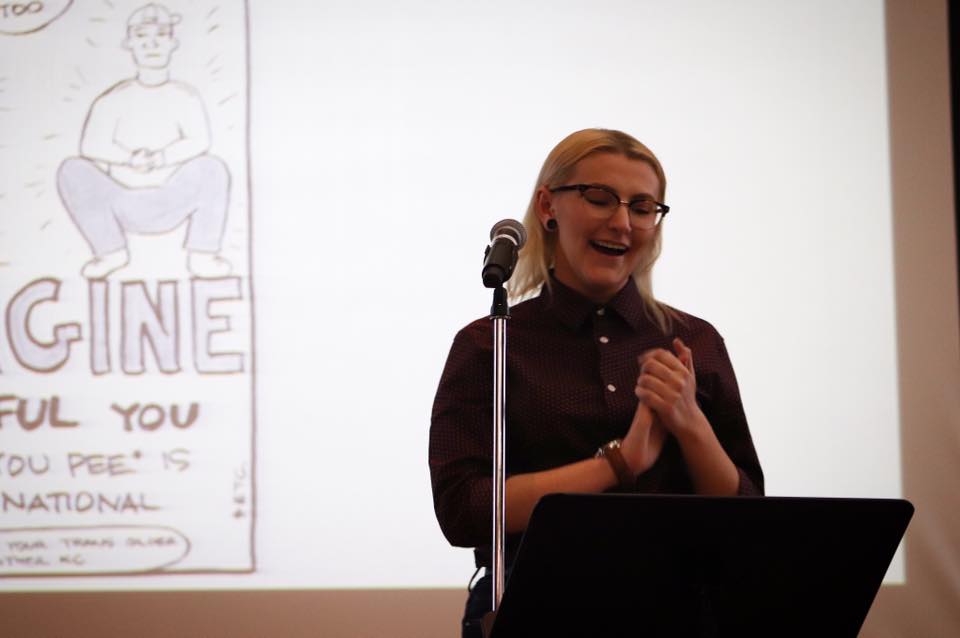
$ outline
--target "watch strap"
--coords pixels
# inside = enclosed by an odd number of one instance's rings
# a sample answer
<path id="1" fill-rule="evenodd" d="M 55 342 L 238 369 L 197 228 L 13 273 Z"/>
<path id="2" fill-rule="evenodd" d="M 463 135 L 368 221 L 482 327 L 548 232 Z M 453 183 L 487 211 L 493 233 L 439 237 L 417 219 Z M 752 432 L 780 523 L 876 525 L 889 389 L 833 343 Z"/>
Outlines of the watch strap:
<path id="1" fill-rule="evenodd" d="M 623 456 L 621 449 L 621 439 L 614 439 L 598 449 L 596 456 L 605 458 L 612 468 L 618 481 L 618 486 L 621 491 L 632 492 L 635 487 L 635 478 L 629 468 Z"/>

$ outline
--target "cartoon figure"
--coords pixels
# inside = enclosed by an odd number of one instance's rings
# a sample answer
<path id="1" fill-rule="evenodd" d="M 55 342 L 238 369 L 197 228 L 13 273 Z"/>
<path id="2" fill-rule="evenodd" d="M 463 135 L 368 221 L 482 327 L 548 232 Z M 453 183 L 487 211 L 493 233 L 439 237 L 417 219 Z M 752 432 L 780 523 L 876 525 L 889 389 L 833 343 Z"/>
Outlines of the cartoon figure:
<path id="1" fill-rule="evenodd" d="M 80 272 L 89 279 L 102 279 L 129 263 L 126 233 L 167 233 L 189 218 L 185 246 L 188 252 L 187 267 L 197 277 L 216 277 L 228 274 L 232 265 L 219 254 L 227 213 L 230 178 L 225 162 L 209 153 L 210 133 L 206 110 L 195 88 L 169 78 L 170 57 L 179 44 L 174 35 L 174 27 L 182 17 L 153 2 L 131 13 L 123 46 L 130 51 L 137 68 L 136 77 L 121 81 L 95 99 L 85 121 L 80 146 L 80 156 L 65 160 L 58 170 L 58 189 L 65 207 L 95 254 Z"/>

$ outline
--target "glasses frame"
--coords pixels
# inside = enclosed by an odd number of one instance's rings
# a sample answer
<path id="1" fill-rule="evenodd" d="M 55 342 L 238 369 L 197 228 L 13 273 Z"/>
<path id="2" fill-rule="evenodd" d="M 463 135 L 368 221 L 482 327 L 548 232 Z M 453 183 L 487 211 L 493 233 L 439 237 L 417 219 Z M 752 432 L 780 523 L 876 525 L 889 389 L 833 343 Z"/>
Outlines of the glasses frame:
<path id="1" fill-rule="evenodd" d="M 586 200 L 584 194 L 587 189 L 597 189 L 605 191 L 614 197 L 617 202 L 617 206 L 611 209 L 611 216 L 619 206 L 626 205 L 629 212 L 631 212 L 631 205 L 640 200 L 651 200 L 652 198 L 645 196 L 640 196 L 627 200 L 621 199 L 619 194 L 611 187 L 601 184 L 568 184 L 547 189 L 551 193 L 573 191 L 578 191 L 581 197 Z M 652 228 L 656 228 L 663 220 L 666 215 L 670 210 L 670 206 L 652 199 L 656 206 L 655 213 L 660 215 L 659 219 L 655 223 Z M 587 202 L 595 206 L 592 202 Z"/>

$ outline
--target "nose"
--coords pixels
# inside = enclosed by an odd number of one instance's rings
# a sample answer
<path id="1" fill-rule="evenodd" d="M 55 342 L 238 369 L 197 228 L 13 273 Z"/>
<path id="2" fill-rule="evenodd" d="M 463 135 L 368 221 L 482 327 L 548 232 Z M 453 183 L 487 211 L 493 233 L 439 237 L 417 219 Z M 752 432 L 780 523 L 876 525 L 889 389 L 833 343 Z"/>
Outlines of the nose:
<path id="1" fill-rule="evenodd" d="M 608 225 L 615 230 L 621 230 L 628 233 L 632 232 L 632 227 L 629 209 L 629 202 L 620 201 L 616 206 L 608 220 Z"/>

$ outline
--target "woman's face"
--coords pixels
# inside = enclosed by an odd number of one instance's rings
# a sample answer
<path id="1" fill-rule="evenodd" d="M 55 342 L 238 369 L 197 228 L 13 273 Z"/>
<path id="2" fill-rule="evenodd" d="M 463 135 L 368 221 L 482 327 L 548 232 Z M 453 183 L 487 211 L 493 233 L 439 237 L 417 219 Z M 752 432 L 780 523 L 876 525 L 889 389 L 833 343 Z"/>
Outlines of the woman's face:
<path id="1" fill-rule="evenodd" d="M 624 286 L 643 258 L 655 236 L 656 229 L 641 229 L 632 224 L 626 205 L 621 205 L 613 212 L 605 211 L 588 202 L 576 191 L 550 192 L 543 186 L 538 194 L 538 215 L 543 225 L 551 216 L 557 222 L 556 233 L 555 276 L 560 282 L 598 303 L 606 303 Z M 596 153 L 581 160 L 565 183 L 553 185 L 582 184 L 603 185 L 618 193 L 621 200 L 628 201 L 640 196 L 658 197 L 660 185 L 653 168 L 647 162 L 612 153 Z"/>

